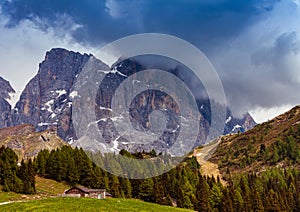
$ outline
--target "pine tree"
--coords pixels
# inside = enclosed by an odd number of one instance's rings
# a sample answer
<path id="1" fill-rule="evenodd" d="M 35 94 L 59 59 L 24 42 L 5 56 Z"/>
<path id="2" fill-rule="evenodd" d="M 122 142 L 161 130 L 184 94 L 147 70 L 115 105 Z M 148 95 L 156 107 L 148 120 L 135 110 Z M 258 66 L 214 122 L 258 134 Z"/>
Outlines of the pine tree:
<path id="1" fill-rule="evenodd" d="M 139 196 L 139 187 L 142 181 L 143 180 L 137 179 L 131 179 L 130 181 L 132 189 L 132 190 L 131 194 L 133 198 L 138 198 Z"/>
<path id="2" fill-rule="evenodd" d="M 3 190 L 8 192 L 11 191 L 15 191 L 19 188 L 16 188 L 16 184 L 17 178 L 15 171 L 13 170 L 11 165 L 7 159 L 4 161 L 3 161 L 1 165 L 2 165 L 3 170 L 2 174 L 3 180 L 2 179 Z"/>
<path id="3" fill-rule="evenodd" d="M 233 197 L 232 193 L 233 194 L 231 190 L 227 188 L 224 188 L 222 194 L 223 192 L 223 195 L 221 203 L 219 208 L 223 211 L 227 211 L 229 212 L 234 211 L 233 206 Z"/>
<path id="4" fill-rule="evenodd" d="M 29 194 L 33 194 L 36 192 L 35 189 L 35 175 L 34 166 L 32 163 L 31 159 L 26 163 L 22 160 L 20 168 L 18 174 L 19 175 L 21 180 L 22 180 L 23 186 L 23 192 L 21 193 Z"/>
<path id="5" fill-rule="evenodd" d="M 257 190 L 255 188 L 253 191 L 252 189 L 251 196 L 252 203 L 251 206 L 252 204 L 252 209 L 255 211 L 264 211 L 264 208 L 262 199 L 259 193 L 260 192 L 255 191 Z"/>
<path id="6" fill-rule="evenodd" d="M 119 179 L 120 185 L 120 189 L 122 194 L 123 194 L 122 196 L 126 198 L 131 198 L 131 194 L 132 190 L 131 184 L 128 178 L 124 178 L 120 177 Z"/>
<path id="7" fill-rule="evenodd" d="M 212 188 L 209 196 L 209 200 L 212 207 L 213 208 L 218 208 L 220 206 L 223 196 L 223 194 L 219 185 L 218 184 L 214 184 Z"/>
<path id="8" fill-rule="evenodd" d="M 75 164 L 75 162 L 73 158 L 69 158 L 68 170 L 67 171 L 66 181 L 71 185 L 76 185 L 79 181 L 80 180 L 80 176 L 78 172 L 78 170 Z"/>
<path id="9" fill-rule="evenodd" d="M 152 178 L 147 178 L 142 180 L 141 179 L 141 183 L 139 187 L 139 198 L 145 201 L 150 202 L 154 202 L 153 193 L 153 182 Z"/>
<path id="10" fill-rule="evenodd" d="M 29 159 L 27 166 L 28 176 L 28 180 L 30 184 L 31 190 L 31 194 L 32 194 L 36 193 L 35 182 L 35 176 L 36 174 L 34 168 L 34 164 L 33 164 L 31 159 Z"/>
<path id="11" fill-rule="evenodd" d="M 278 196 L 274 190 L 272 189 L 270 189 L 267 194 L 265 203 L 266 201 L 265 209 L 269 211 L 279 211 L 281 210 L 278 200 Z"/>
<path id="12" fill-rule="evenodd" d="M 47 168 L 46 166 L 49 155 L 50 154 L 48 150 L 43 150 L 41 151 L 40 151 L 36 158 L 36 159 L 34 163 L 36 164 L 35 167 L 36 165 L 36 170 L 37 174 L 38 174 L 43 177 L 46 176 L 46 168 Z"/>
<path id="13" fill-rule="evenodd" d="M 109 192 L 114 196 L 112 197 L 120 198 L 121 196 L 120 187 L 120 183 L 118 177 L 114 175 L 110 175 L 110 187 Z"/>
<path id="14" fill-rule="evenodd" d="M 244 202 L 243 198 L 241 194 L 240 188 L 239 188 L 235 190 L 234 195 L 234 208 L 237 210 L 235 211 L 243 210 L 244 206 Z"/>
<path id="15" fill-rule="evenodd" d="M 168 205 L 170 204 L 168 200 L 167 199 L 167 195 L 164 187 L 162 183 L 162 180 L 158 177 L 157 177 L 153 179 L 154 184 L 153 187 L 153 194 L 154 202 L 158 204 L 164 205 Z"/>
<path id="16" fill-rule="evenodd" d="M 209 211 L 211 210 L 210 201 L 209 203 L 210 190 L 209 186 L 205 178 L 201 175 L 199 177 L 199 183 L 197 187 L 196 193 L 196 197 L 198 201 L 198 203 L 199 204 L 195 205 L 195 209 L 199 211 Z"/>
<path id="17" fill-rule="evenodd" d="M 46 171 L 48 177 L 55 180 L 60 181 L 61 181 L 59 174 L 58 176 L 61 161 L 60 160 L 59 154 L 59 150 L 52 150 L 49 155 L 48 159 L 46 163 L 47 168 Z"/>
<path id="18" fill-rule="evenodd" d="M 240 183 L 239 185 L 241 189 L 241 193 L 243 197 L 244 202 L 244 206 L 245 210 L 249 210 L 251 207 L 250 189 L 249 187 L 248 180 L 247 176 L 243 175 L 241 175 Z"/>

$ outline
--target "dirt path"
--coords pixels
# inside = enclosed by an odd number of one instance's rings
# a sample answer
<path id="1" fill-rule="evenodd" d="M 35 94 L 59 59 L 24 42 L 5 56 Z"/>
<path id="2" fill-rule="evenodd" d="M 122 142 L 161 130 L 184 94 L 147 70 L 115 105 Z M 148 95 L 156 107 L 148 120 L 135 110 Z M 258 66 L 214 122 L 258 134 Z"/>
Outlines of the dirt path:
<path id="1" fill-rule="evenodd" d="M 198 162 L 201 166 L 202 175 L 213 176 L 216 178 L 219 176 L 222 184 L 225 185 L 226 185 L 226 181 L 222 180 L 222 176 L 218 168 L 218 165 L 208 161 L 208 160 L 214 152 L 221 141 L 220 137 L 214 140 L 212 143 L 212 144 L 205 146 L 201 149 L 195 149 L 193 154 L 197 159 Z"/>
<path id="2" fill-rule="evenodd" d="M 9 202 L 2 202 L 1 201 L 0 206 L 3 205 L 9 204 L 13 202 L 11 201 Z"/>
<path id="3" fill-rule="evenodd" d="M 10 204 L 16 202 L 25 202 L 23 201 L 9 201 L 5 202 L 0 202 L 0 206 L 3 205 Z"/>

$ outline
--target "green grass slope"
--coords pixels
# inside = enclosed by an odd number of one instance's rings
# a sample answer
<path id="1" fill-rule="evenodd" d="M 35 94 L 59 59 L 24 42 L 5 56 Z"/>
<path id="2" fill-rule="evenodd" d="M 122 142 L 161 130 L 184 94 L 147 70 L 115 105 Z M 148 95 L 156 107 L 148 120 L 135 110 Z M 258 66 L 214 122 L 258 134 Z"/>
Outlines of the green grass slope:
<path id="1" fill-rule="evenodd" d="M 135 211 L 142 212 L 159 212 L 186 211 L 190 211 L 192 210 L 181 209 L 168 206 L 163 206 L 156 204 L 143 202 L 138 200 L 126 199 L 102 199 L 102 200 L 87 198 L 48 198 L 41 200 L 35 200 L 24 202 L 16 202 L 4 205 L 0 205 L 0 211 L 92 211 L 119 212 L 129 211 L 131 212 Z"/>
<path id="2" fill-rule="evenodd" d="M 217 149 L 210 159 L 210 162 L 217 164 L 222 174 L 229 173 L 243 173 L 252 172 L 259 173 L 269 168 L 279 167 L 282 168 L 295 168 L 300 169 L 300 106 L 297 106 L 289 111 L 267 122 L 258 125 L 252 129 L 244 133 L 224 136 L 221 142 L 218 146 Z"/>
<path id="3" fill-rule="evenodd" d="M 0 205 L 2 202 L 19 201 L 25 201 L 39 199 L 56 196 L 63 193 L 65 190 L 70 188 L 70 186 L 63 182 L 57 182 L 53 180 L 40 177 L 36 176 L 36 192 L 38 192 L 34 195 L 28 195 L 11 192 L 3 192 L 1 186 L 0 187 Z"/>

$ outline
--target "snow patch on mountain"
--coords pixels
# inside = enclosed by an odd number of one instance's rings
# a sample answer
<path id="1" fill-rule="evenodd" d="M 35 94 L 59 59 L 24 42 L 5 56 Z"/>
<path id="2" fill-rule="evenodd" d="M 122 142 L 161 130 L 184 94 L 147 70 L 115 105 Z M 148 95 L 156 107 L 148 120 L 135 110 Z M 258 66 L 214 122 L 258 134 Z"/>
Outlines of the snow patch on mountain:
<path id="1" fill-rule="evenodd" d="M 68 93 L 67 92 L 66 90 L 56 90 L 55 92 L 59 95 L 55 98 L 58 98 L 63 95 Z"/>
<path id="2" fill-rule="evenodd" d="M 175 133 L 180 127 L 180 125 L 177 125 L 176 129 L 175 129 L 171 132 Z"/>
<path id="3" fill-rule="evenodd" d="M 99 108 L 102 110 L 106 110 L 111 111 L 113 110 L 110 108 L 108 108 L 100 106 Z"/>
<path id="4" fill-rule="evenodd" d="M 4 99 L 10 104 L 12 108 L 15 108 L 17 102 L 19 101 L 21 93 L 22 92 L 18 91 L 16 92 L 12 92 L 8 93 L 9 97 L 9 98 Z"/>
<path id="5" fill-rule="evenodd" d="M 43 126 L 49 126 L 49 123 L 45 123 L 41 122 L 43 123 L 38 123 L 38 126 L 42 127 Z"/>
<path id="6" fill-rule="evenodd" d="M 128 76 L 124 74 L 119 71 L 118 71 L 116 67 L 112 68 L 114 69 L 108 71 L 102 70 L 98 70 L 96 71 L 102 73 L 107 74 L 111 74 L 109 73 L 114 74 L 118 74 L 124 77 L 126 77 Z"/>
<path id="7" fill-rule="evenodd" d="M 134 85 L 136 83 L 140 83 L 142 81 L 136 80 L 132 80 L 132 85 Z"/>
<path id="8" fill-rule="evenodd" d="M 121 119 L 125 118 L 121 115 L 113 117 L 110 119 L 113 121 L 123 120 Z"/>
<path id="9" fill-rule="evenodd" d="M 118 136 L 117 138 L 112 141 L 113 147 L 109 149 L 112 151 L 119 152 L 120 150 L 118 148 L 118 144 L 119 146 L 118 138 L 119 140 L 121 136 Z"/>
<path id="10" fill-rule="evenodd" d="M 54 113 L 52 113 L 50 117 L 52 118 L 52 119 L 56 117 L 56 114 Z"/>
<path id="11" fill-rule="evenodd" d="M 241 126 L 237 124 L 237 125 L 234 126 L 232 130 L 232 132 L 236 131 L 238 129 L 243 127 Z"/>
<path id="12" fill-rule="evenodd" d="M 76 91 L 72 91 L 69 95 L 69 97 L 73 99 L 77 96 L 78 96 L 78 92 Z"/>
<path id="13" fill-rule="evenodd" d="M 49 101 L 45 103 L 45 107 L 41 108 L 41 110 L 47 110 L 49 112 L 53 113 L 52 108 L 52 106 L 50 105 L 54 104 L 54 100 L 49 100 Z"/>
<path id="14" fill-rule="evenodd" d="M 229 116 L 226 121 L 225 123 L 227 124 L 233 119 L 231 118 L 233 117 Z"/>

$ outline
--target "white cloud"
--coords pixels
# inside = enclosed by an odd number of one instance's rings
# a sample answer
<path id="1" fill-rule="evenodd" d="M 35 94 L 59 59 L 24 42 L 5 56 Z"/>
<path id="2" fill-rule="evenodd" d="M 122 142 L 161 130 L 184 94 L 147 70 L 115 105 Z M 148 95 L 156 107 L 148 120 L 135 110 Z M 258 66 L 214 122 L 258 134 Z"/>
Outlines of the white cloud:
<path id="1" fill-rule="evenodd" d="M 261 123 L 272 119 L 279 115 L 284 113 L 289 110 L 293 108 L 293 106 L 291 105 L 283 105 L 283 106 L 268 108 L 262 108 L 260 107 L 250 111 L 249 112 L 254 119 L 257 123 Z"/>
<path id="2" fill-rule="evenodd" d="M 300 61 L 299 54 L 291 54 L 291 51 L 283 58 L 280 53 L 275 57 L 270 56 L 270 51 L 276 47 L 276 40 L 285 33 L 296 33 L 295 45 L 300 45 L 297 41 L 300 35 L 300 13 L 299 0 L 291 0 L 287 1 L 283 0 L 278 3 L 272 11 L 262 14 L 261 21 L 249 26 L 241 33 L 236 35 L 234 39 L 227 42 L 219 48 L 217 53 L 210 57 L 224 83 L 230 105 L 234 111 L 243 112 L 250 110 L 258 110 L 258 120 L 262 120 L 264 113 L 259 113 L 259 109 L 254 108 L 277 108 L 284 104 L 296 104 L 300 102 L 300 95 L 295 85 L 300 82 Z M 54 24 L 48 24 L 46 20 L 42 20 L 33 17 L 32 21 L 26 20 L 21 22 L 17 27 L 11 28 L 4 27 L 8 19 L 0 11 L 0 75 L 10 81 L 16 90 L 21 90 L 25 85 L 36 73 L 38 69 L 38 65 L 44 58 L 45 52 L 55 47 L 60 47 L 76 51 L 90 53 L 96 52 L 94 48 L 76 43 L 72 37 L 72 33 L 81 27 L 71 18 L 66 14 L 60 14 L 53 20 Z M 111 17 L 116 19 L 125 17 L 129 17 L 135 27 L 140 24 L 140 28 L 143 29 L 143 24 L 140 7 L 141 1 L 128 1 L 106 0 L 105 4 L 106 10 Z M 259 55 L 262 63 L 255 64 L 253 60 L 254 55 Z M 114 34 L 116 30 L 106 30 L 103 26 L 103 31 Z M 170 24 L 162 27 L 163 30 L 166 26 L 166 33 Z M 163 17 L 159 23 L 165 24 Z M 107 60 L 113 61 L 114 59 L 108 58 Z M 263 9 L 269 5 L 263 5 Z"/>
<path id="3" fill-rule="evenodd" d="M 19 23 L 18 26 L 9 28 L 6 26 L 8 19 L 1 12 L 1 7 L 0 9 L 0 76 L 1 76 L 10 81 L 15 90 L 19 91 L 23 89 L 30 79 L 37 73 L 39 64 L 44 58 L 46 51 L 48 51 L 52 48 L 58 47 L 81 52 L 91 53 L 95 52 L 95 49 L 83 46 L 73 41 L 71 34 L 72 32 L 82 26 L 75 23 L 70 17 L 65 14 L 60 15 L 60 17 L 56 19 L 61 21 L 56 21 L 55 28 L 51 27 L 44 31 L 39 27 L 48 23 L 44 20 L 41 20 L 37 18 L 32 19 L 32 21 L 28 20 L 24 20 Z"/>
<path id="4" fill-rule="evenodd" d="M 105 4 L 107 12 L 109 13 L 111 17 L 116 18 L 121 18 L 127 15 L 125 14 L 127 13 L 124 13 L 123 9 L 119 3 L 115 0 L 106 0 Z"/>
<path id="5" fill-rule="evenodd" d="M 212 61 L 221 77 L 224 85 L 228 101 L 230 106 L 237 115 L 250 110 L 258 122 L 265 121 L 286 110 L 292 105 L 300 104 L 300 93 L 296 91 L 300 90 L 300 8 L 290 1 L 280 1 L 267 17 L 262 17 L 261 21 L 248 28 L 231 41 L 220 47 L 212 58 Z"/>
<path id="6" fill-rule="evenodd" d="M 300 0 L 293 0 L 293 1 L 296 5 L 300 5 Z"/>

